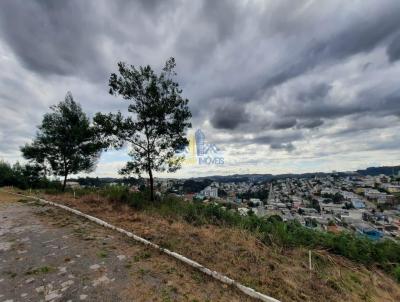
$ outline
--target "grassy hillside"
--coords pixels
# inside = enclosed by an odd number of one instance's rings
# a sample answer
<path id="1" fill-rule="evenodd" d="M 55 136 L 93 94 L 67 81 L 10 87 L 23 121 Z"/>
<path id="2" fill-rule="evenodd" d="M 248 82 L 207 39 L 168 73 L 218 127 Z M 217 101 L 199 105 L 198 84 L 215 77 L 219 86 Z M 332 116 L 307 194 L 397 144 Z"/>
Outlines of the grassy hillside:
<path id="1" fill-rule="evenodd" d="M 165 247 L 178 252 L 260 291 L 285 301 L 321 301 L 322 295 L 326 301 L 400 301 L 400 287 L 394 276 L 400 256 L 399 246 L 392 242 L 384 242 L 377 245 L 366 240 L 346 234 L 338 235 L 320 233 L 306 229 L 296 224 L 287 224 L 274 220 L 263 220 L 253 216 L 244 218 L 214 205 L 188 204 L 174 197 L 155 204 L 148 204 L 142 194 L 132 194 L 115 188 L 98 193 L 80 192 L 75 200 L 70 193 L 62 194 L 43 194 L 46 199 L 63 203 L 127 229 Z M 308 249 L 312 250 L 313 270 L 308 270 Z"/>

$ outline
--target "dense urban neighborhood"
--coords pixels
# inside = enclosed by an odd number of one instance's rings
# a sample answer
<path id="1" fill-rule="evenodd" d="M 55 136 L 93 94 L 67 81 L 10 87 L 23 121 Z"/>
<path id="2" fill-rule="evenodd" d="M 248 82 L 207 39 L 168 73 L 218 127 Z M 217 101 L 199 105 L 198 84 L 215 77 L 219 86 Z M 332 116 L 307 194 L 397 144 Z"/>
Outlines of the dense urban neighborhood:
<path id="1" fill-rule="evenodd" d="M 330 175 L 299 178 L 287 178 L 261 182 L 256 181 L 222 182 L 207 180 L 196 180 L 160 179 L 156 180 L 159 195 L 169 192 L 184 196 L 187 201 L 192 200 L 205 203 L 218 203 L 228 210 L 237 211 L 242 215 L 256 215 L 260 217 L 278 217 L 284 221 L 296 220 L 306 227 L 320 229 L 330 232 L 351 231 L 375 240 L 385 237 L 394 239 L 399 238 L 400 216 L 400 186 L 399 177 L 382 175 L 376 176 L 341 176 L 335 172 Z M 134 186 L 133 190 L 139 189 Z M 189 191 L 193 188 L 193 192 Z"/>

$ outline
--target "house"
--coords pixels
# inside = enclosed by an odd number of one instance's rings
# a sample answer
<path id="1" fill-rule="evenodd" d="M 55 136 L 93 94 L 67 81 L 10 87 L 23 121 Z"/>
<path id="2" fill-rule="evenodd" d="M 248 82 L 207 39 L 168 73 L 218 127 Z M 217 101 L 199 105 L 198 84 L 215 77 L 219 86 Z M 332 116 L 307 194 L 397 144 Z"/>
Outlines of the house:
<path id="1" fill-rule="evenodd" d="M 351 202 L 354 208 L 359 209 L 364 209 L 366 207 L 363 201 L 359 199 L 352 199 Z"/>
<path id="2" fill-rule="evenodd" d="M 399 193 L 400 191 L 400 187 L 399 185 L 387 184 L 383 184 L 382 187 L 386 190 L 391 193 Z"/>
<path id="3" fill-rule="evenodd" d="M 355 224 L 354 226 L 356 230 L 359 234 L 363 235 L 372 240 L 379 240 L 383 235 L 381 232 L 369 225 L 365 223 L 357 223 L 359 224 Z"/>
<path id="4" fill-rule="evenodd" d="M 79 188 L 80 186 L 79 182 L 71 181 L 67 181 L 66 183 L 66 187 L 68 187 L 74 189 Z"/>
<path id="5" fill-rule="evenodd" d="M 256 198 L 250 198 L 249 202 L 254 206 L 258 206 L 262 205 L 262 203 L 260 199 Z"/>
<path id="6" fill-rule="evenodd" d="M 206 197 L 215 198 L 219 197 L 218 196 L 218 188 L 213 186 L 208 186 L 200 192 L 200 195 L 202 195 Z"/>
<path id="7" fill-rule="evenodd" d="M 337 212 L 342 210 L 345 205 L 344 203 L 338 203 L 338 204 L 331 202 L 325 202 L 325 200 L 323 199 L 319 199 L 319 204 L 320 208 L 322 211 L 333 212 Z"/>
<path id="8" fill-rule="evenodd" d="M 390 198 L 391 195 L 386 194 L 385 192 L 381 192 L 375 189 L 366 189 L 364 195 L 369 199 L 374 199 L 378 201 L 380 203 L 384 203 L 388 201 L 387 199 Z"/>

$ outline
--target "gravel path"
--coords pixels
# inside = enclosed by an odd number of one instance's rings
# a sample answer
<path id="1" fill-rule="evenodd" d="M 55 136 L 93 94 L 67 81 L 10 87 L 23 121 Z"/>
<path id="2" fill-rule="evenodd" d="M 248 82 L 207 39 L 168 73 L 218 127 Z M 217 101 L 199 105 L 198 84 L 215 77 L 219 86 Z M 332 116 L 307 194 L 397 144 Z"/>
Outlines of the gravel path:
<path id="1" fill-rule="evenodd" d="M 232 288 L 227 287 L 192 269 L 158 252 L 136 243 L 128 238 L 59 209 L 41 205 L 35 202 L 27 201 L 18 202 L 2 194 L 0 198 L 0 301 L 152 301 L 251 301 Z"/>

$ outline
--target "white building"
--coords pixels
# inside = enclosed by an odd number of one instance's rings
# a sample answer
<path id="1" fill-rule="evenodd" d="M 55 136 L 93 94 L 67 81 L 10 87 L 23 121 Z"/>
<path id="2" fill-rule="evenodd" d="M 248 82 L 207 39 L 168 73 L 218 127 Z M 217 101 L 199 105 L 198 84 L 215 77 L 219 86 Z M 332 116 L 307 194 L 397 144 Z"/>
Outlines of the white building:
<path id="1" fill-rule="evenodd" d="M 219 197 L 218 196 L 218 188 L 212 186 L 208 186 L 200 192 L 200 194 L 206 197 L 215 198 Z"/>

